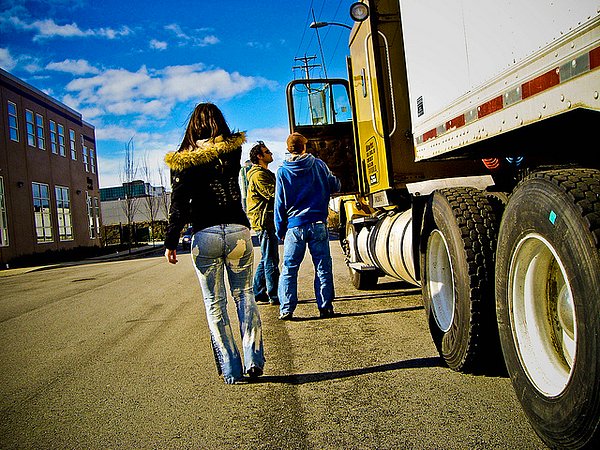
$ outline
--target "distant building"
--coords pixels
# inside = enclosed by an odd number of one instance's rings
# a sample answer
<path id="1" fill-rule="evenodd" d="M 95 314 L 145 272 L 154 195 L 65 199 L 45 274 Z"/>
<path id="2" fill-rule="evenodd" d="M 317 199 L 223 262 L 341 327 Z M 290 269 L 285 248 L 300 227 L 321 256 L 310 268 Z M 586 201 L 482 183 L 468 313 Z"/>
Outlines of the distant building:
<path id="1" fill-rule="evenodd" d="M 141 180 L 135 180 L 128 183 L 124 183 L 120 186 L 103 188 L 100 189 L 100 198 L 102 202 L 117 200 L 121 200 L 127 198 L 138 198 L 148 196 L 157 197 L 165 193 L 165 188 L 161 186 L 157 187 L 153 187 L 148 183 Z"/>
<path id="2" fill-rule="evenodd" d="M 0 267 L 5 267 L 13 258 L 53 250 L 65 250 L 83 246 L 100 246 L 101 212 L 94 126 L 82 120 L 81 114 L 0 68 L 0 222 Z"/>
<path id="3" fill-rule="evenodd" d="M 165 191 L 164 195 L 155 196 L 149 201 L 147 197 L 136 197 L 134 203 L 128 207 L 125 199 L 110 200 L 102 201 L 102 222 L 104 226 L 117 225 L 123 225 L 128 224 L 127 213 L 129 207 L 131 212 L 131 222 L 137 224 L 151 221 L 152 215 L 155 221 L 168 221 L 168 212 L 171 194 Z"/>

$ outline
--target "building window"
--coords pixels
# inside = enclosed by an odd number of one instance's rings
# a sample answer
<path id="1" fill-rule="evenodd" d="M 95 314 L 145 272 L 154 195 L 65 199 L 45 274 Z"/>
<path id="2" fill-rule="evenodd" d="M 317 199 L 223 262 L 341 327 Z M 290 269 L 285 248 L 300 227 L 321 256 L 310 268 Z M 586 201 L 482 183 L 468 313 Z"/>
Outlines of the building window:
<path id="1" fill-rule="evenodd" d="M 9 245 L 8 232 L 8 226 L 6 206 L 5 198 L 3 181 L 3 177 L 0 177 L 0 247 L 4 247 Z"/>
<path id="2" fill-rule="evenodd" d="M 33 112 L 29 110 L 26 110 L 26 121 L 27 139 L 28 145 L 34 147 L 36 146 L 36 140 L 35 131 L 34 116 Z"/>
<path id="3" fill-rule="evenodd" d="M 12 141 L 19 142 L 18 122 L 17 107 L 15 103 L 8 101 L 8 116 L 9 132 L 9 136 Z"/>
<path id="4" fill-rule="evenodd" d="M 77 160 L 76 148 L 75 137 L 75 131 L 71 129 L 69 129 L 70 148 L 71 158 L 73 160 Z"/>
<path id="5" fill-rule="evenodd" d="M 58 142 L 57 131 L 56 122 L 52 120 L 49 120 L 50 137 L 51 147 L 51 152 L 54 154 L 58 154 Z"/>
<path id="6" fill-rule="evenodd" d="M 38 148 L 43 150 L 47 147 L 45 147 L 44 124 L 44 121 L 43 116 L 40 115 L 36 113 L 36 126 L 37 138 Z"/>
<path id="7" fill-rule="evenodd" d="M 69 194 L 69 188 L 57 186 L 55 188 L 57 211 L 59 241 L 64 241 L 73 240 L 73 234 L 71 212 Z"/>
<path id="8" fill-rule="evenodd" d="M 92 198 L 90 197 L 88 192 L 86 190 L 86 199 L 88 218 L 90 239 L 94 239 L 96 235 L 95 234 L 95 229 L 94 214 L 92 202 Z"/>
<path id="9" fill-rule="evenodd" d="M 58 139 L 59 155 L 64 157 L 66 156 L 65 139 L 65 129 L 63 125 L 62 124 L 58 124 Z"/>
<path id="10" fill-rule="evenodd" d="M 96 236 L 100 236 L 100 212 L 99 199 L 96 197 L 94 197 L 94 204 L 95 220 Z"/>
<path id="11" fill-rule="evenodd" d="M 51 222 L 49 186 L 46 184 L 33 182 L 32 185 L 33 196 L 34 216 L 37 240 L 37 243 L 52 242 L 52 226 Z"/>
<path id="12" fill-rule="evenodd" d="M 88 150 L 87 146 L 83 145 L 83 161 L 84 167 L 86 172 L 89 172 L 89 157 Z"/>
<path id="13" fill-rule="evenodd" d="M 90 163 L 91 173 L 95 174 L 96 172 L 96 166 L 95 149 L 91 148 L 89 148 L 89 159 Z"/>

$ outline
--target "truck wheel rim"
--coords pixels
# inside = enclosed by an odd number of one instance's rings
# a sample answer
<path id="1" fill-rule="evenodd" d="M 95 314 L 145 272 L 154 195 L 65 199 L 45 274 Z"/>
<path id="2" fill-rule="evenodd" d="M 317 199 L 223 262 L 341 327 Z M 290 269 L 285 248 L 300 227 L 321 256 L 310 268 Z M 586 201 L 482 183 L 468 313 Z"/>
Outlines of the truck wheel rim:
<path id="1" fill-rule="evenodd" d="M 439 328 L 444 332 L 449 331 L 454 320 L 455 302 L 455 295 L 453 277 L 453 271 L 446 241 L 441 232 L 434 230 L 430 236 L 429 241 L 427 259 L 428 283 L 428 287 L 431 297 L 431 303 L 435 320 Z"/>
<path id="2" fill-rule="evenodd" d="M 511 260 L 509 271 L 509 302 L 511 326 L 518 354 L 526 374 L 536 389 L 548 397 L 557 396 L 563 392 L 569 381 L 574 365 L 577 336 L 577 326 L 572 291 L 564 267 L 553 246 L 540 235 L 531 233 L 519 242 Z"/>

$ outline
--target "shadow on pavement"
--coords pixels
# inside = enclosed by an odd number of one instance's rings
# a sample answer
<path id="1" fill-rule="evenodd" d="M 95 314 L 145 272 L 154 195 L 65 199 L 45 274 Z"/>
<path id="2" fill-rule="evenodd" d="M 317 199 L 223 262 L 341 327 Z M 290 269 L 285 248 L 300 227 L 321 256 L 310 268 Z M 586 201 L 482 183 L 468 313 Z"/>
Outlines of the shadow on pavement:
<path id="1" fill-rule="evenodd" d="M 418 288 L 408 291 L 389 292 L 383 293 L 368 293 L 345 296 L 336 296 L 333 301 L 335 303 L 340 302 L 360 300 L 374 299 L 383 298 L 390 298 L 401 297 L 407 295 L 413 295 L 420 294 L 421 290 Z M 317 302 L 315 298 L 306 299 L 298 300 L 298 304 L 313 303 Z"/>
<path id="2" fill-rule="evenodd" d="M 445 365 L 440 357 L 429 357 L 402 361 L 363 368 L 329 372 L 276 376 L 263 376 L 252 381 L 252 383 L 279 383 L 297 385 L 351 377 L 361 375 L 384 372 L 395 370 L 438 367 L 445 367 Z"/>
<path id="3" fill-rule="evenodd" d="M 413 307 L 394 308 L 382 310 L 370 311 L 363 312 L 339 313 L 335 313 L 334 317 L 326 319 L 329 320 L 344 317 L 355 317 L 389 313 L 405 312 L 410 311 L 422 310 L 424 306 L 411 306 Z M 298 322 L 318 320 L 325 320 L 316 316 L 314 317 L 295 317 L 291 320 L 294 322 Z"/>

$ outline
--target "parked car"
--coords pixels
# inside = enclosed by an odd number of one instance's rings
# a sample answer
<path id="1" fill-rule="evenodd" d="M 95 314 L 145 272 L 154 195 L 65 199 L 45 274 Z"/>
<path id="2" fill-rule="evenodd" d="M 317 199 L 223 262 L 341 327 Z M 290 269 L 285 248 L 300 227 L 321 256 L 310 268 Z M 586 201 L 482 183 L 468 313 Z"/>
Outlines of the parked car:
<path id="1" fill-rule="evenodd" d="M 183 235 L 181 241 L 182 249 L 185 250 L 189 250 L 191 247 L 191 242 L 193 234 L 192 227 L 189 227 Z"/>

